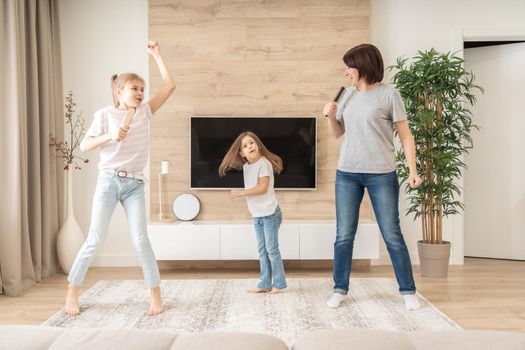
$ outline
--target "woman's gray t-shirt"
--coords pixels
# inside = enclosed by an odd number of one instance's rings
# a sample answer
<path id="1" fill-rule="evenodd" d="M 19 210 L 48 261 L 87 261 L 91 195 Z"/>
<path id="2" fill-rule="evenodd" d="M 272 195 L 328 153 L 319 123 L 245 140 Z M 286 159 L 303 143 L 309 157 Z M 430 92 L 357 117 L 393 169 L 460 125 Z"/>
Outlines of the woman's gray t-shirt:
<path id="1" fill-rule="evenodd" d="M 381 84 L 372 90 L 360 91 L 353 87 L 346 88 L 345 92 L 340 101 L 336 115 L 337 119 L 345 128 L 344 140 L 341 146 L 338 169 L 345 172 L 362 173 L 387 173 L 396 170 L 394 144 L 394 122 L 406 120 L 406 115 L 402 99 L 398 91 L 389 85 Z"/>

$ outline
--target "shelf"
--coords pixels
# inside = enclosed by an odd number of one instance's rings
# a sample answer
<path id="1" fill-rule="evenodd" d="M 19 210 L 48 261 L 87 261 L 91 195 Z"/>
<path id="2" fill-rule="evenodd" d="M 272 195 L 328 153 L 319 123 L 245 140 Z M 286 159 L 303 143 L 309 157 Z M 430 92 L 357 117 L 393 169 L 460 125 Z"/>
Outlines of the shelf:
<path id="1" fill-rule="evenodd" d="M 158 260 L 245 260 L 258 259 L 258 255 L 254 227 L 250 221 L 226 221 L 222 222 L 192 221 L 148 225 L 148 232 L 152 246 Z M 315 260 L 326 259 L 333 259 L 333 245 L 335 240 L 336 230 L 335 222 L 330 220 L 322 221 L 300 221 L 291 220 L 282 223 L 279 232 L 279 244 L 283 259 Z M 379 259 L 379 229 L 376 223 L 371 221 L 365 221 L 359 224 L 354 247 L 353 259 Z"/>

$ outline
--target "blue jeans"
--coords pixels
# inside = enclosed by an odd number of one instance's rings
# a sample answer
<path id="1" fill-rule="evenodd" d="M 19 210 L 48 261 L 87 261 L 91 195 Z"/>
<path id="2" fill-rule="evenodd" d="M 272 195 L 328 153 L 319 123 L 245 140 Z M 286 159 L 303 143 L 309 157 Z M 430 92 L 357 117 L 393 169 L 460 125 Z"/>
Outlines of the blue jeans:
<path id="1" fill-rule="evenodd" d="M 90 264 L 98 251 L 105 241 L 111 217 L 118 201 L 122 203 L 127 217 L 133 245 L 140 257 L 145 281 L 149 288 L 154 288 L 160 286 L 160 277 L 156 259 L 147 234 L 147 226 L 144 189 L 144 183 L 139 180 L 128 178 L 121 178 L 113 174 L 101 170 L 98 178 L 97 185 L 93 200 L 91 222 L 89 232 L 86 240 L 78 253 L 67 280 L 73 285 L 79 285 L 83 282 Z"/>
<path id="2" fill-rule="evenodd" d="M 278 206 L 275 212 L 271 215 L 263 217 L 254 217 L 253 220 L 255 228 L 260 264 L 260 280 L 258 288 L 270 291 L 273 287 L 281 289 L 287 287 L 282 259 L 279 249 L 278 231 L 282 221 L 282 213 Z M 273 277 L 273 285 L 272 282 L 272 275 Z"/>
<path id="3" fill-rule="evenodd" d="M 337 170 L 336 177 L 336 213 L 337 227 L 336 240 L 334 246 L 334 292 L 344 295 L 348 293 L 354 241 L 358 225 L 360 205 L 366 188 L 370 198 L 379 227 L 391 259 L 401 294 L 414 294 L 416 289 L 413 277 L 411 263 L 407 248 L 400 228 L 398 207 L 399 193 L 399 185 L 396 171 L 383 174 L 351 173 Z"/>

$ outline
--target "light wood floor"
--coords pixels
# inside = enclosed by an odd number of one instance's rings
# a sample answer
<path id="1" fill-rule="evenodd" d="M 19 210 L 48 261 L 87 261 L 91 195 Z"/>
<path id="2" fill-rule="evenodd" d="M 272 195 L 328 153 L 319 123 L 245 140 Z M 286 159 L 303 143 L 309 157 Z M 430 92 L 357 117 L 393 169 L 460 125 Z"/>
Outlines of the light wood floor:
<path id="1" fill-rule="evenodd" d="M 414 271 L 418 291 L 443 312 L 465 329 L 481 329 L 525 331 L 525 262 L 467 258 L 463 266 L 450 266 L 448 279 L 435 279 L 420 277 L 418 267 Z M 56 275 L 47 279 L 28 291 L 21 297 L 14 298 L 0 295 L 0 324 L 40 324 L 62 308 L 65 296 L 67 283 L 65 275 Z M 258 272 L 254 270 L 161 270 L 161 278 L 166 279 L 248 278 L 257 278 Z M 84 291 L 101 279 L 143 279 L 140 268 L 91 268 L 82 289 Z M 287 269 L 287 278 L 331 277 L 331 269 Z M 370 271 L 357 271 L 351 275 L 355 277 L 394 277 L 390 266 L 372 266 Z"/>

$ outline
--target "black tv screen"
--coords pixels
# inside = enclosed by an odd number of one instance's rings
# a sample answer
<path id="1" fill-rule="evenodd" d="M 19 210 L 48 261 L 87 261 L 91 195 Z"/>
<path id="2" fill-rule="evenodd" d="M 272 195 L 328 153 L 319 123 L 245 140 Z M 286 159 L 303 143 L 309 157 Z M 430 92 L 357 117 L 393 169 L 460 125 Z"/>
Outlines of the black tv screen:
<path id="1" fill-rule="evenodd" d="M 274 189 L 316 189 L 316 117 L 204 117 L 196 116 L 191 118 L 190 126 L 191 156 L 191 169 L 190 180 L 192 189 L 219 189 L 240 188 L 244 187 L 242 171 L 231 170 L 225 177 L 219 177 L 218 170 L 220 163 L 232 144 L 242 131 L 251 131 L 255 133 L 269 150 L 283 159 L 283 171 L 279 174 L 275 174 Z"/>

